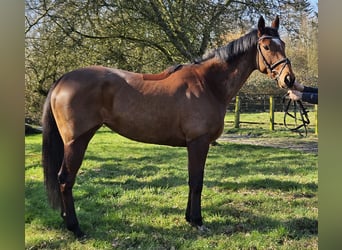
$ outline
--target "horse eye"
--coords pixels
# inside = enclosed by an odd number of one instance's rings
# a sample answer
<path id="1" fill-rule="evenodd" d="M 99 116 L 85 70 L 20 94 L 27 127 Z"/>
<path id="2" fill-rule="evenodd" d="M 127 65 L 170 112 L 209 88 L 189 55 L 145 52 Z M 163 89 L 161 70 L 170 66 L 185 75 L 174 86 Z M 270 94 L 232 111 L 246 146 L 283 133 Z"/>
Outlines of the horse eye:
<path id="1" fill-rule="evenodd" d="M 265 50 L 270 50 L 270 47 L 267 45 L 265 45 L 263 46 Z"/>

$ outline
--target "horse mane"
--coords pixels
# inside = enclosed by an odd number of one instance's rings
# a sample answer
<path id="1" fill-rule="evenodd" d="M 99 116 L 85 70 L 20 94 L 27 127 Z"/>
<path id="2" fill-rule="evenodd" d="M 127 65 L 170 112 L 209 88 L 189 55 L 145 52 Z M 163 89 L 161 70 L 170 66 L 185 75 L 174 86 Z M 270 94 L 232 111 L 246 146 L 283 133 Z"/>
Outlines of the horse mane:
<path id="1" fill-rule="evenodd" d="M 256 46 L 259 38 L 257 34 L 259 30 L 254 29 L 245 35 L 237 39 L 232 41 L 226 45 L 215 49 L 211 50 L 202 56 L 199 60 L 195 60 L 195 63 L 200 63 L 215 57 L 228 62 L 232 60 L 238 56 L 248 51 Z M 265 35 L 270 35 L 275 37 L 279 37 L 279 33 L 276 29 L 269 27 L 265 27 Z"/>

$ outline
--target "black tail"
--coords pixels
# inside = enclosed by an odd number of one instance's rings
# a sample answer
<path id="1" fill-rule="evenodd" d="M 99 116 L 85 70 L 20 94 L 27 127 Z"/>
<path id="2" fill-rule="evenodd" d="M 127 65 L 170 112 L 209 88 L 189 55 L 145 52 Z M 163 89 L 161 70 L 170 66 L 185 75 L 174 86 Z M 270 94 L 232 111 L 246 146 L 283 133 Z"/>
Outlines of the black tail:
<path id="1" fill-rule="evenodd" d="M 44 170 L 44 180 L 49 202 L 52 207 L 56 209 L 60 207 L 61 203 L 60 190 L 58 180 L 58 173 L 61 167 L 64 155 L 64 145 L 51 109 L 51 93 L 54 88 L 58 82 L 58 80 L 51 88 L 44 104 L 43 114 L 42 119 L 42 126 L 43 130 L 42 139 L 43 137 L 42 146 L 42 163 Z"/>

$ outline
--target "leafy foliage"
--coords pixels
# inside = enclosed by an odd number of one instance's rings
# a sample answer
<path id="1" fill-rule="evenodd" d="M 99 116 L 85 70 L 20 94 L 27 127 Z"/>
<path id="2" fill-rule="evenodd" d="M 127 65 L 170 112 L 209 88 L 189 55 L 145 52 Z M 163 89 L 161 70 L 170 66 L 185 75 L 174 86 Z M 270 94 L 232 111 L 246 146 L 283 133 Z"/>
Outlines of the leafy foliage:
<path id="1" fill-rule="evenodd" d="M 261 13 L 267 18 L 271 20 L 275 14 L 280 14 L 289 37 L 298 37 L 296 48 L 301 47 L 303 38 L 312 45 L 310 51 L 303 51 L 302 57 L 307 63 L 299 62 L 297 67 L 300 73 L 311 74 L 311 69 L 317 68 L 317 47 L 316 38 L 308 27 L 306 33 L 302 33 L 302 23 L 311 21 L 317 24 L 317 18 L 307 18 L 312 11 L 307 0 L 296 1 L 282 0 L 252 1 L 248 0 L 242 1 L 221 0 L 217 1 L 205 0 L 192 1 L 124 0 L 66 1 L 40 0 L 30 1 L 26 0 L 26 51 L 26 117 L 39 121 L 43 101 L 51 84 L 66 72 L 83 66 L 97 64 L 140 72 L 158 72 L 173 64 L 190 62 L 203 54 L 207 49 L 220 46 L 227 42 L 224 38 L 227 33 L 234 33 L 245 32 L 254 26 Z M 302 65 L 309 65 L 310 70 L 302 69 Z M 288 51 L 295 45 L 289 44 Z M 292 55 L 296 57 L 297 49 Z M 296 60 L 290 57 L 295 62 Z"/>

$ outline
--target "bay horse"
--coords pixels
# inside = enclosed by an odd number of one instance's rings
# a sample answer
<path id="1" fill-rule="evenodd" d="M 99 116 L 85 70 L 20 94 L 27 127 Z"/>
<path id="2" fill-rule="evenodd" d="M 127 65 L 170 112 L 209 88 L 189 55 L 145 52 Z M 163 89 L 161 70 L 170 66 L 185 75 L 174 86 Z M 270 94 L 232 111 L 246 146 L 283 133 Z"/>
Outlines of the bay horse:
<path id="1" fill-rule="evenodd" d="M 265 19 L 261 16 L 258 21 L 258 27 L 243 36 L 205 55 L 199 61 L 170 68 L 159 74 L 144 74 L 100 66 L 93 66 L 82 68 L 66 73 L 52 85 L 44 104 L 42 120 L 43 130 L 42 153 L 42 161 L 44 172 L 44 179 L 49 201 L 53 208 L 59 208 L 68 230 L 72 231 L 76 237 L 83 237 L 75 211 L 72 190 L 79 169 L 89 142 L 99 128 L 104 125 L 123 136 L 140 142 L 182 147 L 186 147 L 188 154 L 188 179 L 189 191 L 185 217 L 186 221 L 199 229 L 204 229 L 201 212 L 201 194 L 203 185 L 204 169 L 210 143 L 217 139 L 223 131 L 225 114 L 228 104 L 237 93 L 252 72 L 258 70 L 276 80 L 280 88 L 290 88 L 296 80 L 289 61 L 285 54 L 285 45 L 279 36 L 279 16 L 275 18 L 270 26 L 265 26 Z"/>

